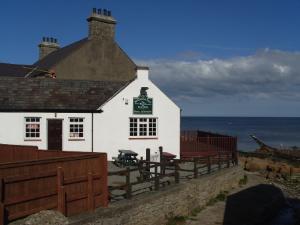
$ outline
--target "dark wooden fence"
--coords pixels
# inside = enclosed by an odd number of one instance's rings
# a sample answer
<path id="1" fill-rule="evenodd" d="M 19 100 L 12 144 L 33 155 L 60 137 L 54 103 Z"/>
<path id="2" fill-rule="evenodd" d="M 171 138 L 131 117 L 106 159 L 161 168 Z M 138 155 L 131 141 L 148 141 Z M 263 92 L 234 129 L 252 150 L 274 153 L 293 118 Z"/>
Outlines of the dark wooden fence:
<path id="1" fill-rule="evenodd" d="M 211 133 L 207 132 L 199 131 L 182 131 L 180 141 L 180 154 L 181 158 L 191 158 L 195 157 L 208 156 L 218 154 L 227 154 L 232 153 L 237 160 L 237 138 L 225 135 Z"/>
<path id="2" fill-rule="evenodd" d="M 173 183 L 179 183 L 181 179 L 190 179 L 197 178 L 202 175 L 211 173 L 215 171 L 220 170 L 225 167 L 228 168 L 232 165 L 236 165 L 236 162 L 232 154 L 228 153 L 227 154 L 212 154 L 208 156 L 202 157 L 195 157 L 192 159 L 175 159 L 171 161 L 163 160 L 160 162 L 152 162 L 143 160 L 139 161 L 139 164 L 137 168 L 133 168 L 127 167 L 126 169 L 114 172 L 109 172 L 108 175 L 111 176 L 120 176 L 124 177 L 124 182 L 120 185 L 110 186 L 109 189 L 111 193 L 116 190 L 121 190 L 125 192 L 124 194 L 116 195 L 111 195 L 111 199 L 114 200 L 115 197 L 121 197 L 129 199 L 137 192 L 146 191 L 153 190 L 158 191 L 161 186 L 170 185 L 171 181 L 170 180 L 162 181 L 162 179 L 168 177 L 173 179 Z M 138 189 L 133 190 L 133 186 L 138 185 L 145 183 L 150 183 L 151 185 L 146 187 L 142 187 Z M 131 173 L 135 172 L 139 172 L 140 176 L 135 180 L 131 180 Z M 190 168 L 183 168 L 186 163 L 189 163 Z"/>
<path id="3" fill-rule="evenodd" d="M 54 209 L 58 210 L 67 216 L 74 215 L 86 211 L 90 211 L 101 206 L 105 208 L 108 204 L 107 177 L 107 159 L 105 153 L 86 153 L 38 150 L 35 148 L 16 146 L 0 145 L 0 155 L 1 159 L 0 168 L 0 225 L 6 224 L 8 222 L 34 213 L 46 209 Z"/>

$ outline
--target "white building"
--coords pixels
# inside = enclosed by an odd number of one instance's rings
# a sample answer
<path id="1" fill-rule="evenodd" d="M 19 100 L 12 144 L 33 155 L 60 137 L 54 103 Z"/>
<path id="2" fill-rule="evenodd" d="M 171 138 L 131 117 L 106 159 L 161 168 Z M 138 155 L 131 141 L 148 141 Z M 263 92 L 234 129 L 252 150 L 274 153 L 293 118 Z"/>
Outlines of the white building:
<path id="1" fill-rule="evenodd" d="M 153 153 L 161 146 L 167 152 L 180 156 L 180 108 L 171 100 L 155 85 L 148 79 L 148 67 L 139 67 L 136 78 L 128 82 L 103 81 L 59 80 L 47 78 L 33 79 L 6 77 L 0 77 L 0 143 L 5 144 L 30 145 L 37 146 L 41 149 L 73 151 L 102 152 L 107 152 L 109 159 L 118 154 L 118 149 L 132 150 L 145 158 L 145 148 L 150 148 Z"/>

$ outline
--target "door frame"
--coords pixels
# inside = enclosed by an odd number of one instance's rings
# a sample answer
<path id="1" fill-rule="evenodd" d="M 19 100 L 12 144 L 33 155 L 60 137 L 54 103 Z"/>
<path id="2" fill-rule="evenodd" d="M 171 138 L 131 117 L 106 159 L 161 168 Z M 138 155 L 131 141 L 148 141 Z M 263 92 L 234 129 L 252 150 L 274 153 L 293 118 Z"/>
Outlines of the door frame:
<path id="1" fill-rule="evenodd" d="M 64 120 L 63 118 L 47 118 L 46 122 L 47 120 L 46 132 L 47 130 L 47 150 L 49 150 L 49 135 L 48 131 L 50 130 L 48 130 L 49 124 L 49 120 L 61 120 L 62 126 L 62 147 L 61 151 L 63 151 L 64 147 L 64 122 L 63 124 Z"/>

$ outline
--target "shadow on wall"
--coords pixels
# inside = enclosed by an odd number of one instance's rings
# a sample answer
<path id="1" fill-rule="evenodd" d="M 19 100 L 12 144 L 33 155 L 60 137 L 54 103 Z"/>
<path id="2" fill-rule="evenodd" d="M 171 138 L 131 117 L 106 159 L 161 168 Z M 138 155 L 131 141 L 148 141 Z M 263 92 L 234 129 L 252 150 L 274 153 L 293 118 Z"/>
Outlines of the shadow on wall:
<path id="1" fill-rule="evenodd" d="M 262 224 L 266 225 L 266 221 L 270 221 L 272 217 L 276 216 L 283 207 L 285 203 L 285 199 L 282 191 L 278 188 L 272 185 L 261 184 L 244 190 L 234 194 L 228 196 L 227 198 L 225 211 L 224 216 L 223 225 L 239 225 L 246 224 L 244 225 L 256 224 L 254 225 Z"/>

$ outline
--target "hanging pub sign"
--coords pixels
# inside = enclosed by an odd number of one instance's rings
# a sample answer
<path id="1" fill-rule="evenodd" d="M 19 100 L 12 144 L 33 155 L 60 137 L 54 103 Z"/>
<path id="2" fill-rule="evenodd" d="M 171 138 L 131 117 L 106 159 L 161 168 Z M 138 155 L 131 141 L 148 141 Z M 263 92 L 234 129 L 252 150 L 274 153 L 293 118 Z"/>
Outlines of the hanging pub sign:
<path id="1" fill-rule="evenodd" d="M 153 100 L 152 98 L 148 98 L 147 93 L 148 87 L 142 87 L 140 91 L 140 95 L 137 97 L 133 98 L 133 114 L 152 114 L 153 104 Z"/>

